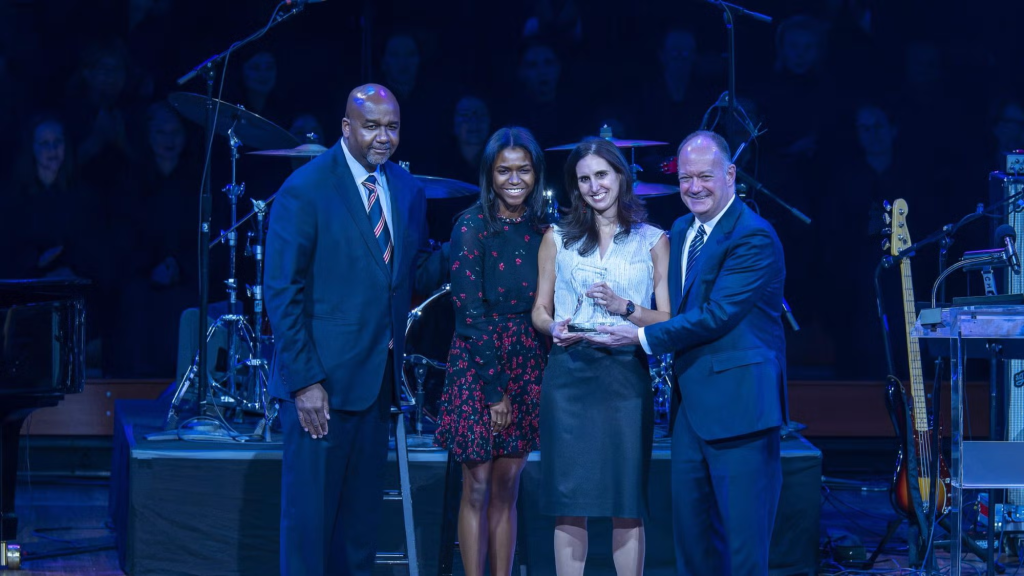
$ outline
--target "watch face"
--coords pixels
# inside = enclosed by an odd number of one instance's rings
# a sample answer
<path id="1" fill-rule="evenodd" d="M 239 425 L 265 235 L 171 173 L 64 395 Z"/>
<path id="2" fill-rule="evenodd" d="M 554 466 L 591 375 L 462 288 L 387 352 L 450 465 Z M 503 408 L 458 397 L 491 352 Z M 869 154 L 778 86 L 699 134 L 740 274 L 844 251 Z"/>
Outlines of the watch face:
<path id="1" fill-rule="evenodd" d="M 632 315 L 635 311 L 635 306 L 633 302 L 627 302 L 626 311 L 626 316 Z"/>

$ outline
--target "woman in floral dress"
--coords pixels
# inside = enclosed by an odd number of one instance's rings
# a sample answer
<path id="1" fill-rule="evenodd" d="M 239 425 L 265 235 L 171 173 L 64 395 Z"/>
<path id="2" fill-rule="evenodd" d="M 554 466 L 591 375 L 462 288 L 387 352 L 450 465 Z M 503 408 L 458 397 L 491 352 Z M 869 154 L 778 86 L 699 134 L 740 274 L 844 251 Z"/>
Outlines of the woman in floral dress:
<path id="1" fill-rule="evenodd" d="M 463 486 L 458 525 L 460 549 L 467 576 L 483 576 L 489 552 L 492 576 L 510 575 L 516 536 L 516 503 L 520 476 L 530 452 L 538 447 L 540 383 L 546 360 L 546 346 L 532 325 L 531 313 L 537 282 L 538 252 L 543 233 L 542 218 L 544 162 L 543 153 L 528 129 L 513 127 L 500 129 L 490 139 L 484 151 L 480 169 L 481 199 L 458 218 L 451 237 L 451 289 L 457 323 L 448 359 L 448 370 L 435 442 L 462 464 Z"/>

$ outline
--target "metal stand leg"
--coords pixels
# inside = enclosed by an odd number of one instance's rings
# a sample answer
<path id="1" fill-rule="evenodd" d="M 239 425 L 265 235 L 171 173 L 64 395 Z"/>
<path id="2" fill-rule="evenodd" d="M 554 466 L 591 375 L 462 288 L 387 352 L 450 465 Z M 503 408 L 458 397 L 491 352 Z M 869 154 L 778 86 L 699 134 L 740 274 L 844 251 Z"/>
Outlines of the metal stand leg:
<path id="1" fill-rule="evenodd" d="M 262 413 L 263 416 L 252 435 L 260 436 L 269 441 L 269 431 L 270 425 L 277 412 L 277 406 L 267 398 L 269 371 L 266 361 L 260 356 L 260 335 L 249 326 L 244 316 L 228 314 L 220 316 L 208 329 L 206 339 L 199 347 L 203 349 L 208 348 L 216 332 L 224 329 L 234 340 L 233 351 L 228 358 L 226 388 L 219 382 L 210 382 L 207 387 L 208 405 L 213 411 L 213 417 L 203 420 L 223 428 L 203 430 L 202 435 L 210 437 L 228 437 L 237 433 L 227 427 L 227 423 L 217 411 L 217 406 L 235 410 L 236 415 L 241 416 L 243 411 Z M 179 413 L 190 385 L 199 378 L 199 353 L 179 383 L 171 402 L 165 422 L 165 431 L 176 431 L 179 427 Z M 244 369 L 247 373 L 246 390 L 237 389 L 237 384 L 230 384 L 237 372 Z M 160 433 L 148 434 L 147 439 L 169 439 L 175 437 Z"/>
<path id="2" fill-rule="evenodd" d="M 442 514 L 442 524 L 440 536 L 438 568 L 438 576 L 452 576 L 453 571 L 454 553 L 456 542 L 458 508 L 461 495 L 461 475 L 459 466 L 449 452 L 447 462 Z"/>
<path id="3" fill-rule="evenodd" d="M 411 485 L 410 480 L 404 418 L 400 412 L 396 419 L 396 450 L 399 467 L 401 489 L 403 496 L 403 512 L 408 560 L 410 576 L 418 576 L 418 565 L 415 532 L 415 526 L 413 516 L 413 506 Z"/>
<path id="4" fill-rule="evenodd" d="M 0 422 L 0 442 L 4 446 L 0 450 L 8 458 L 0 463 L 0 567 L 6 567 L 16 570 L 20 568 L 20 547 L 16 544 L 18 524 L 18 519 L 15 512 L 15 486 L 17 479 L 17 465 L 18 443 L 20 439 L 20 430 L 27 412 L 17 416 L 13 415 L 5 421 Z"/>
<path id="5" fill-rule="evenodd" d="M 519 576 L 528 576 L 529 554 L 528 532 L 525 526 L 522 502 L 524 501 L 524 494 L 525 490 L 520 480 L 519 495 L 517 501 L 517 513 L 518 517 L 516 546 L 514 550 L 514 556 L 513 567 L 518 566 L 518 572 Z"/>
<path id="6" fill-rule="evenodd" d="M 408 463 L 408 456 L 404 416 L 399 410 L 392 408 L 392 414 L 395 418 L 396 457 L 399 469 L 400 485 L 399 490 L 386 490 L 383 496 L 386 500 L 401 500 L 402 502 L 406 549 L 405 553 L 396 553 L 378 552 L 375 559 L 378 564 L 407 564 L 410 576 L 419 576 L 419 569 L 416 544 L 412 494 Z"/>

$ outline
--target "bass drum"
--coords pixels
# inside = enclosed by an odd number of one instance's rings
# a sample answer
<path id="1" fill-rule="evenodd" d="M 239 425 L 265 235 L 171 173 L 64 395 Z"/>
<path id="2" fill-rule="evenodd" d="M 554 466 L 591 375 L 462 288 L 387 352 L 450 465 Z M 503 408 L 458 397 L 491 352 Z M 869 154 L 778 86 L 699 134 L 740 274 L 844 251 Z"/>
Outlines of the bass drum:
<path id="1" fill-rule="evenodd" d="M 446 376 L 446 364 L 455 328 L 454 308 L 450 296 L 450 285 L 446 284 L 410 312 L 406 332 L 405 359 L 403 366 L 403 403 L 413 405 L 419 403 L 424 423 L 436 423 Z"/>

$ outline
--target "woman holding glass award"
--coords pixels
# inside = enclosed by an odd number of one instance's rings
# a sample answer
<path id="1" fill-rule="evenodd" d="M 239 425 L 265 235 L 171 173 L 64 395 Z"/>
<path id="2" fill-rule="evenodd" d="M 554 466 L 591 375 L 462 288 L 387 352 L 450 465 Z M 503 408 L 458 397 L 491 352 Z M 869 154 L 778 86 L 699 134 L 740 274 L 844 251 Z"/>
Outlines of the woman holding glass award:
<path id="1" fill-rule="evenodd" d="M 643 519 L 648 515 L 647 489 L 653 431 L 652 389 L 646 356 L 640 347 L 611 348 L 604 346 L 595 326 L 628 323 L 644 326 L 669 319 L 668 265 L 669 243 L 664 232 L 646 223 L 646 211 L 634 193 L 630 169 L 622 153 L 606 139 L 584 139 L 571 153 L 565 166 L 565 181 L 572 200 L 569 216 L 545 234 L 540 248 L 537 296 L 531 317 L 538 331 L 552 336 L 554 343 L 544 375 L 541 404 L 542 470 L 542 511 L 557 517 L 554 538 L 556 569 L 558 576 L 582 576 L 588 548 L 587 517 L 613 517 L 613 557 L 618 575 L 642 575 L 645 550 Z M 648 308 L 654 295 L 655 309 Z"/>
<path id="2" fill-rule="evenodd" d="M 536 288 L 538 250 L 542 237 L 544 156 L 542 150 L 527 129 L 514 127 L 495 131 L 483 151 L 480 173 L 480 199 L 457 218 L 451 237 L 451 290 L 456 320 L 435 442 L 462 464 L 463 485 L 458 524 L 459 544 L 466 576 L 483 576 L 490 555 L 490 575 L 509 575 L 517 534 L 516 503 L 520 476 L 528 456 L 538 446 L 540 385 L 546 358 L 546 345 L 532 326 L 530 314 Z"/>

